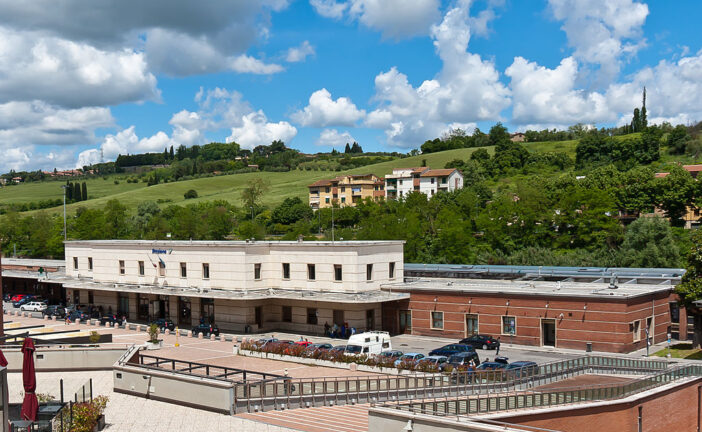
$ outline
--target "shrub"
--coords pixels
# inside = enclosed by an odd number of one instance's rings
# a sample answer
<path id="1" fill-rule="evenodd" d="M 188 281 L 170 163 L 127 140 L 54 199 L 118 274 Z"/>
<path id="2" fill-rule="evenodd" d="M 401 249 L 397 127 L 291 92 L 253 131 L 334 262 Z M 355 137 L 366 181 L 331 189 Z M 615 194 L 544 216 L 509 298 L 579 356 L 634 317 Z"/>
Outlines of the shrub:
<path id="1" fill-rule="evenodd" d="M 149 342 L 154 343 L 158 343 L 159 339 L 158 340 L 159 332 L 159 328 L 157 324 L 154 323 L 149 326 L 148 330 L 149 338 Z"/>
<path id="2" fill-rule="evenodd" d="M 114 184 L 117 185 L 119 185 L 120 182 L 118 180 L 114 180 Z"/>
<path id="3" fill-rule="evenodd" d="M 94 344 L 99 342 L 100 340 L 100 335 L 96 330 L 95 332 L 94 330 L 90 332 L 90 334 L 89 338 L 90 342 Z"/>
<path id="4" fill-rule="evenodd" d="M 184 195 L 185 200 L 186 199 L 190 199 L 197 198 L 198 196 L 197 192 L 193 189 L 189 189 Z"/>

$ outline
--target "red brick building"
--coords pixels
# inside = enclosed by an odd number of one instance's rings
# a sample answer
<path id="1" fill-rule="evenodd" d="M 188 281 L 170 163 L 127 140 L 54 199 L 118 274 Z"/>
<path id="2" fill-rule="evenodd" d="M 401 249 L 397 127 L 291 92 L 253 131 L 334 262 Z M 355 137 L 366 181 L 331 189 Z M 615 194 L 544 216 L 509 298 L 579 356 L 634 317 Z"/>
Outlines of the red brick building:
<path id="1" fill-rule="evenodd" d="M 590 344 L 593 351 L 616 352 L 629 352 L 646 347 L 647 337 L 652 344 L 665 341 L 669 333 L 678 329 L 675 321 L 686 323 L 684 309 L 677 309 L 673 288 L 679 277 L 624 278 L 623 282 L 606 282 L 602 277 L 576 281 L 574 277 L 566 277 L 556 280 L 464 279 L 453 273 L 454 278 L 406 278 L 405 282 L 383 286 L 388 291 L 410 293 L 410 299 L 384 305 L 383 313 L 383 327 L 390 332 L 458 339 L 479 333 L 500 337 L 502 342 L 533 346 L 547 346 L 586 350 Z M 410 265 L 405 275 L 413 273 Z M 686 332 L 684 323 L 680 331 Z"/>

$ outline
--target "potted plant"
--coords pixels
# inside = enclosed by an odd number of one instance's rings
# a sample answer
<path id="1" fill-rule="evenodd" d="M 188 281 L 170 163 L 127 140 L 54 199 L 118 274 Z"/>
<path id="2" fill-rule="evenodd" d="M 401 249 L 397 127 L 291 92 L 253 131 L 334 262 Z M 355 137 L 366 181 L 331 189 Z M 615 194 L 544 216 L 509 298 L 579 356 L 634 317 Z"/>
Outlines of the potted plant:
<path id="1" fill-rule="evenodd" d="M 153 323 L 148 328 L 149 339 L 146 343 L 146 350 L 154 350 L 162 348 L 163 344 L 163 340 L 158 338 L 160 330 L 157 324 Z"/>

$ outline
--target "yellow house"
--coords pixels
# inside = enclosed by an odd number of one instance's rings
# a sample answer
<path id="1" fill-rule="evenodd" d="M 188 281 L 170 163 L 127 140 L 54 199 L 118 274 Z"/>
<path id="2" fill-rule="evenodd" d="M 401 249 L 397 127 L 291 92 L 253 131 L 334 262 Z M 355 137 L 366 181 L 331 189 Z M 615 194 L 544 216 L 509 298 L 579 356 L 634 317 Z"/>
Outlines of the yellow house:
<path id="1" fill-rule="evenodd" d="M 384 181 L 373 174 L 364 174 L 360 175 L 350 175 L 340 176 L 333 179 L 327 179 L 318 181 L 308 186 L 309 190 L 309 204 L 313 209 L 326 208 L 330 207 L 335 203 L 341 206 L 354 206 L 359 202 L 369 197 L 376 201 L 381 200 L 384 196 Z"/>

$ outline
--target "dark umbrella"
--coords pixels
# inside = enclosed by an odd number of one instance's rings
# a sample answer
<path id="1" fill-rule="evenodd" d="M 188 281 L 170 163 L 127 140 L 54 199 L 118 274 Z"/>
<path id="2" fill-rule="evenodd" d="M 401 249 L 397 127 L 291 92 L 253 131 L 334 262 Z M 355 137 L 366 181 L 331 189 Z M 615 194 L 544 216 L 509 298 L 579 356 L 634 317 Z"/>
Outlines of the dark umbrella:
<path id="1" fill-rule="evenodd" d="M 27 420 L 35 421 L 36 420 L 38 409 L 38 401 L 35 394 L 36 386 L 36 380 L 34 360 L 33 356 L 35 349 L 33 340 L 30 338 L 25 338 L 21 351 L 23 352 L 23 365 L 22 369 L 23 377 L 23 383 L 25 394 L 21 412 L 21 418 Z"/>

